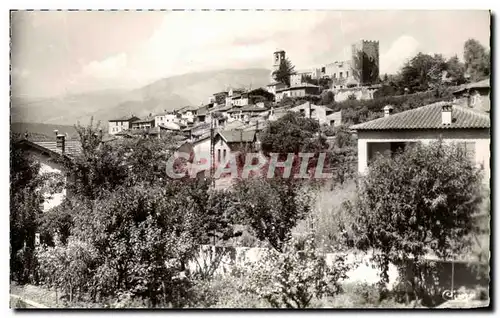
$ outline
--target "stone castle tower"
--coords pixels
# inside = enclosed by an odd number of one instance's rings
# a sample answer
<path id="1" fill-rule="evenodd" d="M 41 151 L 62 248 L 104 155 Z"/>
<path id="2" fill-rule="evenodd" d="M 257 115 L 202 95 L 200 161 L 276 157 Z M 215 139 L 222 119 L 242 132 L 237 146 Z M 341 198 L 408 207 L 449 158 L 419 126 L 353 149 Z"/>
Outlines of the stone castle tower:
<path id="1" fill-rule="evenodd" d="M 278 69 L 282 61 L 284 61 L 286 58 L 286 54 L 284 50 L 276 50 L 273 54 L 273 65 L 270 76 L 270 83 L 274 83 L 273 73 Z"/>
<path id="2" fill-rule="evenodd" d="M 351 62 L 354 67 L 354 58 L 358 52 L 362 51 L 367 55 L 370 60 L 374 61 L 374 66 L 376 69 L 374 70 L 378 76 L 380 68 L 379 47 L 379 41 L 360 40 L 352 45 L 352 60 Z"/>

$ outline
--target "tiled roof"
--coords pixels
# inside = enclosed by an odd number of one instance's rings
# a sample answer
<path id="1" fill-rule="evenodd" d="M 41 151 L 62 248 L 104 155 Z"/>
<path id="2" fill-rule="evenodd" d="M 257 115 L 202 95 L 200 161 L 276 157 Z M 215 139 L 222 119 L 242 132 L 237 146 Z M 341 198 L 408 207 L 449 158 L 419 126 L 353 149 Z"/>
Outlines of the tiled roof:
<path id="1" fill-rule="evenodd" d="M 295 86 L 293 86 L 286 88 L 276 90 L 276 92 L 280 92 L 285 91 L 298 89 L 309 88 L 315 88 L 319 89 L 320 88 L 319 86 L 307 83 L 303 83 L 303 84 Z"/>
<path id="2" fill-rule="evenodd" d="M 223 131 L 218 132 L 227 143 L 242 142 L 251 142 L 254 140 L 255 136 L 255 131 L 251 131 L 231 130 L 229 131 L 227 130 Z"/>
<path id="3" fill-rule="evenodd" d="M 73 157 L 81 153 L 81 145 L 80 141 L 76 140 L 65 140 L 65 154 Z M 37 145 L 45 149 L 50 151 L 61 155 L 62 151 L 58 148 L 57 149 L 56 141 L 54 140 L 52 141 L 31 141 L 32 143 Z"/>
<path id="4" fill-rule="evenodd" d="M 234 120 L 226 125 L 225 128 L 226 130 L 241 129 L 245 127 L 245 125 L 242 121 L 238 120 Z"/>
<path id="5" fill-rule="evenodd" d="M 490 88 L 490 80 L 489 78 L 478 82 L 462 85 L 459 89 L 454 92 L 454 93 L 458 93 L 469 89 L 480 88 Z"/>
<path id="6" fill-rule="evenodd" d="M 132 122 L 133 123 L 147 123 L 151 122 L 155 120 L 155 117 L 153 116 L 149 117 L 147 117 L 143 119 L 139 119 Z"/>
<path id="7" fill-rule="evenodd" d="M 253 105 L 247 105 L 241 108 L 242 113 L 243 112 L 263 112 L 268 110 L 264 107 L 260 107 Z"/>
<path id="8" fill-rule="evenodd" d="M 108 120 L 110 121 L 108 122 L 121 121 L 127 121 L 132 120 L 138 118 L 138 117 L 130 115 L 126 116 L 124 116 L 117 118 Z"/>
<path id="9" fill-rule="evenodd" d="M 490 128 L 490 118 L 488 114 L 472 109 L 463 107 L 456 105 L 452 105 L 452 123 L 449 125 L 442 125 L 442 106 L 451 104 L 451 102 L 438 102 L 429 105 L 388 116 L 352 126 L 351 129 L 358 130 L 371 130 L 416 129 L 441 129 Z"/>

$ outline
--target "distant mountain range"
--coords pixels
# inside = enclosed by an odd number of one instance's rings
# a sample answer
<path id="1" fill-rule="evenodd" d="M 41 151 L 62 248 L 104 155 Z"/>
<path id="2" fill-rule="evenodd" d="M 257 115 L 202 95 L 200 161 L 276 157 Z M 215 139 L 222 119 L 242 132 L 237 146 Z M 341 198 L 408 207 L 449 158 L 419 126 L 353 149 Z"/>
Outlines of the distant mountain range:
<path id="1" fill-rule="evenodd" d="M 126 115 L 133 114 L 140 117 L 166 110 L 171 110 L 184 106 L 196 106 L 208 102 L 208 98 L 214 93 L 224 90 L 228 87 L 241 88 L 255 88 L 267 85 L 269 80 L 269 70 L 263 69 L 251 69 L 231 70 L 226 70 L 192 73 L 161 79 L 141 88 L 130 90 L 106 90 L 65 96 L 58 98 L 35 98 L 11 97 L 11 123 L 37 123 L 61 125 L 73 125 L 77 123 L 87 124 L 93 115 L 95 121 L 100 121 L 104 124 L 110 119 Z"/>

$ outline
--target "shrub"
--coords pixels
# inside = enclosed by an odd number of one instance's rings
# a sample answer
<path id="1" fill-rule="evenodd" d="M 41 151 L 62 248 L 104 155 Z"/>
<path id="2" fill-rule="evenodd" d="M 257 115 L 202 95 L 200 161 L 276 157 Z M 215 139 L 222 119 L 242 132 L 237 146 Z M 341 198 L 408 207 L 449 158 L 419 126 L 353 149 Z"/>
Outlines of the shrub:
<path id="1" fill-rule="evenodd" d="M 268 301 L 272 307 L 279 308 L 283 307 L 290 308 L 305 308 L 309 307 L 313 298 L 320 298 L 324 296 L 334 296 L 341 291 L 340 283 L 346 276 L 349 266 L 345 264 L 345 257 L 339 256 L 335 259 L 332 266 L 327 265 L 324 255 L 316 248 L 314 238 L 309 236 L 305 241 L 301 242 L 295 239 L 284 245 L 282 254 L 272 249 L 258 262 L 249 264 L 247 272 L 248 279 L 245 283 L 243 289 L 256 295 Z"/>
<path id="2" fill-rule="evenodd" d="M 328 189 L 323 189 L 317 192 L 314 200 L 314 204 L 309 218 L 300 221 L 292 232 L 297 233 L 306 233 L 312 230 L 310 224 L 312 221 L 312 229 L 316 240 L 324 248 L 328 251 L 336 250 L 338 246 L 343 244 L 343 239 L 342 232 L 346 227 L 348 228 L 356 221 L 354 217 L 343 209 L 343 202 L 347 200 L 353 200 L 356 196 L 356 185 L 354 181 L 350 181 L 340 186 L 336 187 L 331 191 Z"/>
<path id="3" fill-rule="evenodd" d="M 358 197 L 352 205 L 345 206 L 357 220 L 351 227 L 352 233 L 350 239 L 354 246 L 362 250 L 374 250 L 373 259 L 381 270 L 381 284 L 388 281 L 388 263 L 404 263 L 411 259 L 415 266 L 415 270 L 411 284 L 415 293 L 423 292 L 424 271 L 423 257 L 430 252 L 442 258 L 446 258 L 456 253 L 464 238 L 472 229 L 472 214 L 477 211 L 481 202 L 481 188 L 482 174 L 458 147 L 438 141 L 427 145 L 418 144 L 392 157 L 380 157 L 371 164 L 368 173 L 359 183 Z"/>
<path id="4" fill-rule="evenodd" d="M 238 212 L 241 224 L 248 225 L 259 240 L 265 240 L 275 249 L 280 250 L 285 242 L 290 238 L 290 231 L 296 225 L 298 220 L 305 218 L 309 214 L 311 207 L 311 198 L 310 194 L 305 187 L 292 179 L 270 178 L 272 179 L 256 178 L 239 180 L 235 185 L 235 190 L 238 201 Z"/>
<path id="5" fill-rule="evenodd" d="M 43 246 L 37 249 L 37 256 L 39 264 L 39 270 L 42 281 L 45 286 L 54 288 L 62 291 L 69 295 L 69 302 L 73 301 L 73 297 L 77 292 L 84 291 L 92 288 L 91 283 L 93 280 L 93 273 L 95 269 L 98 255 L 96 250 L 89 244 L 72 237 L 70 237 L 66 246 L 57 244 L 53 247 L 49 247 Z M 75 295 L 80 297 L 80 294 Z"/>

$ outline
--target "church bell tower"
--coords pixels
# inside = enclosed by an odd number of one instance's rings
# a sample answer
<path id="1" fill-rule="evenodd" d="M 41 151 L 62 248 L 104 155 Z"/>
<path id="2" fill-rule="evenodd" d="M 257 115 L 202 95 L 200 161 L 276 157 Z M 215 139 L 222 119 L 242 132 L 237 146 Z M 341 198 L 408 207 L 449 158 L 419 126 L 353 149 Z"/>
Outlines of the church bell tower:
<path id="1" fill-rule="evenodd" d="M 273 75 L 274 72 L 277 71 L 281 63 L 285 60 L 286 56 L 286 54 L 284 50 L 276 50 L 273 54 L 273 65 L 272 70 L 270 76 L 270 83 L 274 83 L 275 81 Z"/>

